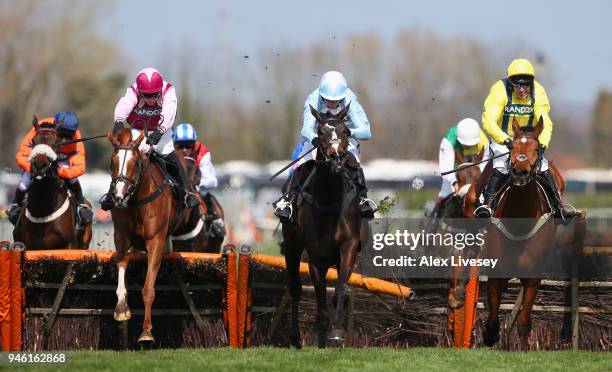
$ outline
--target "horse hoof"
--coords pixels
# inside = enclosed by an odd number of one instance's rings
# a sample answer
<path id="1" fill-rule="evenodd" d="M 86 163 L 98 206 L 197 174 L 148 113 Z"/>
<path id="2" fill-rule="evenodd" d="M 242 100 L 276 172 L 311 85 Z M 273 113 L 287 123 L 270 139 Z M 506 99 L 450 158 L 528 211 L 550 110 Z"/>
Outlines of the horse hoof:
<path id="1" fill-rule="evenodd" d="M 138 337 L 138 342 L 141 346 L 146 347 L 153 345 L 155 343 L 155 339 L 150 331 L 143 330 L 139 338 Z"/>
<path id="2" fill-rule="evenodd" d="M 345 341 L 344 333 L 345 332 L 339 329 L 333 329 L 330 333 L 328 339 L 334 341 Z"/>
<path id="3" fill-rule="evenodd" d="M 489 332 L 485 330 L 485 332 L 483 332 L 483 342 L 486 346 L 491 347 L 495 345 L 499 339 L 500 338 L 499 334 L 499 330 L 498 332 Z"/>
<path id="4" fill-rule="evenodd" d="M 114 319 L 117 321 L 126 321 L 130 319 L 131 317 L 131 312 L 129 308 L 127 306 L 123 309 L 118 306 L 118 307 L 115 308 L 114 315 Z"/>

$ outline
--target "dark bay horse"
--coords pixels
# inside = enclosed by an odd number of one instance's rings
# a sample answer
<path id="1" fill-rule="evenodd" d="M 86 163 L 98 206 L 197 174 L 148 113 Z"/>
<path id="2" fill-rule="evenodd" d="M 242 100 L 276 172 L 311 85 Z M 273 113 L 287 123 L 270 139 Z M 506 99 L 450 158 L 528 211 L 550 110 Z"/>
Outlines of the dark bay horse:
<path id="1" fill-rule="evenodd" d="M 302 286 L 299 271 L 300 258 L 304 249 L 308 252 L 310 276 L 314 285 L 317 302 L 318 347 L 325 347 L 327 332 L 329 324 L 326 291 L 326 275 L 330 267 L 335 266 L 338 270 L 338 279 L 335 290 L 337 305 L 330 339 L 338 341 L 344 340 L 345 316 L 344 309 L 348 286 L 347 282 L 354 268 L 360 244 L 361 221 L 357 195 L 355 187 L 351 181 L 346 169 L 357 161 L 348 150 L 350 132 L 344 122 L 349 109 L 348 105 L 336 115 L 319 113 L 311 107 L 311 111 L 317 121 L 317 132 L 320 143 L 318 147 L 316 159 L 301 166 L 296 174 L 300 179 L 302 187 L 298 201 L 295 224 L 283 224 L 284 251 L 287 269 L 292 308 L 291 313 L 290 339 L 292 347 L 301 348 L 299 329 L 298 309 Z"/>
<path id="2" fill-rule="evenodd" d="M 121 129 L 114 135 L 108 132 L 108 138 L 114 148 L 111 159 L 112 179 L 111 185 L 116 202 L 111 212 L 114 226 L 114 240 L 117 253 L 118 281 L 117 293 L 118 300 L 114 313 L 115 320 L 124 321 L 132 317 L 127 302 L 127 292 L 125 284 L 125 274 L 128 264 L 127 252 L 131 247 L 146 252 L 148 261 L 147 272 L 142 294 L 145 310 L 142 333 L 137 341 L 142 344 L 150 344 L 156 342 L 152 334 L 151 308 L 155 297 L 155 282 L 159 270 L 166 241 L 174 226 L 186 223 L 192 210 L 182 208 L 180 203 L 174 196 L 170 183 L 153 158 L 154 154 L 138 149 L 144 138 L 143 132 L 134 141 L 130 129 Z"/>
<path id="3" fill-rule="evenodd" d="M 546 253 L 552 248 L 556 227 L 552 214 L 552 209 L 543 179 L 538 174 L 541 158 L 537 150 L 539 144 L 538 138 L 543 128 L 542 118 L 535 127 L 520 127 L 515 119 L 512 124 L 514 133 L 513 146 L 509 159 L 509 181 L 500 191 L 501 196 L 491 220 L 493 224 L 489 226 L 483 249 L 484 256 L 498 258 L 501 267 L 514 267 L 517 271 L 517 276 L 526 275 L 521 273 L 536 273 L 535 269 L 542 266 L 546 260 Z M 488 316 L 483 334 L 483 341 L 488 346 L 493 346 L 499 339 L 500 324 L 498 314 L 503 289 L 508 279 L 488 277 L 487 288 Z M 532 276 L 537 274 L 529 274 L 520 278 L 523 288 L 523 300 L 516 324 L 522 350 L 527 350 L 529 346 L 528 340 L 531 329 L 531 320 L 530 315 L 541 279 Z M 561 191 L 563 183 L 558 180 Z"/>
<path id="4" fill-rule="evenodd" d="M 219 253 L 224 239 L 225 234 L 220 234 L 214 231 L 212 227 L 213 221 L 207 217 L 207 206 L 201 194 L 197 192 L 197 195 L 200 200 L 200 210 L 194 209 L 193 208 L 187 224 L 179 227 L 173 234 L 172 238 L 172 246 L 174 251 L 185 251 L 198 252 Z M 186 149 L 178 149 L 174 148 L 178 151 L 183 152 L 187 167 L 187 174 L 196 191 L 200 182 L 201 174 L 199 168 L 195 165 L 195 160 Z M 217 199 L 210 193 L 208 193 L 209 202 L 212 207 L 214 213 L 223 221 L 225 220 L 224 211 Z"/>
<path id="5" fill-rule="evenodd" d="M 38 125 L 38 120 L 35 116 L 32 124 L 36 131 L 32 141 L 33 146 L 30 158 L 32 183 L 29 188 L 22 214 L 13 232 L 14 241 L 18 241 L 24 243 L 27 249 L 88 249 L 92 236 L 92 225 L 80 226 L 78 217 L 76 200 L 69 190 L 65 180 L 60 178 L 58 172 L 58 163 L 61 155 L 58 151 L 58 137 L 55 125 L 51 124 Z"/>

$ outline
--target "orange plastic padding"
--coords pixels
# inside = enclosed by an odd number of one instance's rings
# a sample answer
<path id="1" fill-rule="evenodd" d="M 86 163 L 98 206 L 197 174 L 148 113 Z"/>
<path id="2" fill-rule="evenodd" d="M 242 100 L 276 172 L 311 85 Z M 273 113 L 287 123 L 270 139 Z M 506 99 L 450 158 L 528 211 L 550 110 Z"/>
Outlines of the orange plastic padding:
<path id="1" fill-rule="evenodd" d="M 237 301 L 238 297 L 237 288 L 236 257 L 236 252 L 227 253 L 227 274 L 226 293 L 227 315 L 228 342 L 230 346 L 236 348 L 240 347 L 237 329 Z"/>
<path id="2" fill-rule="evenodd" d="M 357 273 L 352 273 L 352 274 L 348 281 L 348 284 L 354 286 L 364 288 L 371 292 L 376 293 L 387 294 L 399 297 L 411 297 L 414 291 L 410 288 L 405 286 L 380 279 L 363 276 Z M 286 269 L 284 257 L 261 254 L 253 254 L 252 260 L 253 259 L 264 264 L 282 269 Z M 338 278 L 338 274 L 336 269 L 330 268 L 325 278 L 330 281 L 336 281 Z M 300 267 L 300 275 L 309 275 L 308 263 L 301 262 Z"/>
<path id="3" fill-rule="evenodd" d="M 249 255 L 240 255 L 238 261 L 238 283 L 237 292 L 238 296 L 236 316 L 237 320 L 237 334 L 239 347 L 243 348 L 248 346 L 249 342 L 249 337 L 251 329 L 251 290 L 249 281 L 250 257 Z"/>
<path id="4" fill-rule="evenodd" d="M 366 277 L 353 272 L 348 282 L 351 285 L 365 288 L 373 292 L 379 293 L 390 294 L 395 296 L 404 297 L 409 295 L 413 292 L 410 288 L 383 280 L 375 278 Z M 283 269 L 286 269 L 285 260 L 283 257 L 260 254 L 255 254 L 253 259 L 265 264 Z M 330 268 L 325 278 L 330 281 L 336 281 L 338 278 L 337 269 Z M 300 275 L 309 275 L 308 263 L 301 262 L 300 267 Z"/>
<path id="5" fill-rule="evenodd" d="M 36 260 L 53 259 L 58 260 L 75 261 L 89 259 L 95 259 L 101 262 L 107 262 L 113 260 L 116 253 L 115 251 L 97 250 L 32 250 L 25 252 L 25 260 L 35 261 Z M 215 253 L 183 252 L 173 252 L 164 255 L 163 259 L 174 259 L 181 258 L 186 261 L 193 262 L 199 262 L 203 261 L 210 262 L 220 262 L 222 257 L 221 254 Z M 129 259 L 131 260 L 146 259 L 146 254 L 138 252 L 136 253 L 128 253 Z"/>
<path id="6" fill-rule="evenodd" d="M 465 292 L 465 297 L 464 306 L 454 311 L 454 347 L 468 349 L 471 345 L 471 337 L 475 323 L 479 293 L 479 287 L 478 270 L 476 267 L 472 267 L 470 271 L 470 277 Z"/>
<path id="7" fill-rule="evenodd" d="M 11 298 L 10 275 L 10 251 L 3 249 L 0 252 L 0 344 L 2 351 L 6 352 L 11 350 L 11 325 L 10 321 L 11 313 Z"/>
<path id="8" fill-rule="evenodd" d="M 21 266 L 22 252 L 14 250 L 10 250 L 10 276 L 11 298 L 10 320 L 11 328 L 11 351 L 21 351 L 22 347 L 22 291 Z"/>

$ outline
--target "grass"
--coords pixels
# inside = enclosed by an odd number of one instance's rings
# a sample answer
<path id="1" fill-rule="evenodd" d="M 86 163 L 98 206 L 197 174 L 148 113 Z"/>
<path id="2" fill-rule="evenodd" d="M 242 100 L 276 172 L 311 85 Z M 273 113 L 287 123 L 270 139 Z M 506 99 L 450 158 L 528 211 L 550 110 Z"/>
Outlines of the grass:
<path id="1" fill-rule="evenodd" d="M 528 353 L 499 351 L 486 349 L 464 351 L 442 348 L 432 348 L 394 349 L 390 348 L 346 349 L 335 348 L 322 350 L 311 348 L 299 350 L 262 347 L 243 350 L 236 350 L 228 348 L 165 350 L 133 352 L 93 351 L 80 351 L 68 352 L 68 363 L 64 365 L 26 366 L 27 369 L 55 371 L 63 369 L 89 371 L 180 371 L 195 370 L 218 371 L 341 371 L 392 371 L 396 370 L 435 371 L 445 370 L 512 371 L 559 371 L 578 370 L 582 372 L 591 371 L 612 371 L 612 353 L 579 351 L 533 352 Z"/>

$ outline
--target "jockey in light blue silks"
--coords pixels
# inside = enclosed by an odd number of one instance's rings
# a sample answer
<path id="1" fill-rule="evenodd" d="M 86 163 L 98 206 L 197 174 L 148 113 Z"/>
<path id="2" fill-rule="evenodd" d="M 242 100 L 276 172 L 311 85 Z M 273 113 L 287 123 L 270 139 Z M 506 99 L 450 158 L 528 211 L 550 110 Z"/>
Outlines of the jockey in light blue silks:
<path id="1" fill-rule="evenodd" d="M 347 169 L 350 173 L 353 181 L 358 190 L 361 216 L 365 218 L 372 218 L 376 207 L 374 203 L 367 198 L 367 189 L 364 174 L 359 161 L 359 150 L 360 146 L 358 140 L 367 140 L 371 139 L 370 125 L 366 115 L 355 94 L 349 89 L 345 77 L 338 71 L 329 71 L 322 75 L 319 86 L 308 96 L 304 105 L 304 116 L 301 134 L 304 142 L 300 156 L 310 153 L 300 160 L 299 165 L 315 159 L 318 145 L 317 125 L 315 117 L 311 114 L 310 106 L 315 107 L 319 112 L 336 114 L 350 103 L 346 124 L 351 133 L 349 140 L 349 155 L 350 159 L 347 163 Z M 276 216 L 283 222 L 291 221 L 293 208 L 292 204 L 298 184 L 298 176 L 291 176 L 289 193 L 273 204 Z"/>

